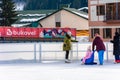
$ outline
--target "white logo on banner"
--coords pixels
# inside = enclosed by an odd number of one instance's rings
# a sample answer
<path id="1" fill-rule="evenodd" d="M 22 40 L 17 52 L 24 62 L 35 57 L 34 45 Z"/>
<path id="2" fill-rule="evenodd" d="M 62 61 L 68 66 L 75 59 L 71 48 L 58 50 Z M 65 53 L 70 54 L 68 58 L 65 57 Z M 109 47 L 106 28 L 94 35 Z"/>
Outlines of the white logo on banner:
<path id="1" fill-rule="evenodd" d="M 7 35 L 12 35 L 12 31 L 9 29 L 7 29 Z"/>
<path id="2" fill-rule="evenodd" d="M 2 35 L 0 31 L 0 33 L 0 38 Z"/>

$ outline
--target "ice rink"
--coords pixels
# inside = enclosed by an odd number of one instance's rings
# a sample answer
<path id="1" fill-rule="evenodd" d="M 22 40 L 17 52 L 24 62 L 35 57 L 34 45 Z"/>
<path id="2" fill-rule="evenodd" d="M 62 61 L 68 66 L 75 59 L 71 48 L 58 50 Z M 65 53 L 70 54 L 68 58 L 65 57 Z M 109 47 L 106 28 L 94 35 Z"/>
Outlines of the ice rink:
<path id="1" fill-rule="evenodd" d="M 64 63 L 64 61 L 51 61 L 47 62 L 49 61 L 45 61 L 41 63 L 20 63 L 0 64 L 0 80 L 118 80 L 120 79 L 119 75 L 120 77 L 120 64 L 114 64 L 113 61 L 106 61 L 105 60 L 104 65 L 100 66 L 101 65 L 81 65 L 80 61 L 72 61 L 74 62 L 67 64 L 69 63 Z"/>
<path id="2" fill-rule="evenodd" d="M 114 64 L 113 62 L 112 45 L 109 43 L 105 43 L 106 45 L 107 51 L 106 51 L 104 56 L 105 60 L 104 65 L 100 66 L 101 65 L 81 65 L 80 59 L 84 56 L 87 48 L 91 43 L 75 43 L 73 44 L 73 48 L 71 54 L 73 56 L 69 57 L 72 59 L 72 63 L 66 64 L 64 61 L 64 57 L 65 53 L 62 50 L 62 43 L 1 43 L 0 52 L 0 80 L 117 80 L 115 79 L 119 80 L 120 78 L 120 64 Z M 98 63 L 97 53 L 95 53 L 95 61 L 97 61 Z"/>

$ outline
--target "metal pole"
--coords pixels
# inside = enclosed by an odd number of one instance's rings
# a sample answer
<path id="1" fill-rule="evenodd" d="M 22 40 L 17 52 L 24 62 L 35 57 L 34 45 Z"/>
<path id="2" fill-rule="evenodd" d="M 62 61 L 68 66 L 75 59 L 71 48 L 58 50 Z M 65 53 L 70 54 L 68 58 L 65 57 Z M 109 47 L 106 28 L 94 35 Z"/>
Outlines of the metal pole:
<path id="1" fill-rule="evenodd" d="M 41 44 L 39 44 L 39 62 L 41 62 L 42 58 L 42 53 Z"/>
<path id="2" fill-rule="evenodd" d="M 77 60 L 79 60 L 78 55 L 78 42 L 77 45 Z"/>
<path id="3" fill-rule="evenodd" d="M 34 45 L 34 60 L 36 63 L 36 42 Z"/>
<path id="4" fill-rule="evenodd" d="M 70 53 L 71 53 L 70 58 L 72 62 L 73 59 L 73 42 L 72 45 Z"/>
<path id="5" fill-rule="evenodd" d="M 106 42 L 106 47 L 107 51 L 106 49 L 106 56 L 108 62 L 108 57 L 109 59 L 108 54 L 108 42 Z"/>

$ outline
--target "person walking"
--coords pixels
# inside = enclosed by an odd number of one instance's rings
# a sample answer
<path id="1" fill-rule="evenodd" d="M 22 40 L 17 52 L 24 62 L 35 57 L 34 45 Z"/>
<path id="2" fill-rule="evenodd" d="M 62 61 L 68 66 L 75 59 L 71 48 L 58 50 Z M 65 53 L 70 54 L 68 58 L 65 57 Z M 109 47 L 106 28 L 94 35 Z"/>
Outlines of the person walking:
<path id="1" fill-rule="evenodd" d="M 66 51 L 65 58 L 65 63 L 70 63 L 71 61 L 69 59 L 69 52 L 71 49 L 71 37 L 67 32 L 64 39 L 63 47 L 63 51 Z"/>
<path id="2" fill-rule="evenodd" d="M 103 65 L 104 60 L 104 56 L 105 46 L 102 39 L 98 33 L 97 34 L 96 32 L 95 37 L 92 44 L 92 50 L 95 51 L 95 46 L 96 48 L 97 53 L 98 51 L 99 64 L 102 65 Z"/>
<path id="3" fill-rule="evenodd" d="M 113 43 L 113 54 L 115 58 L 115 63 L 120 63 L 120 36 L 118 32 L 115 32 L 115 36 L 114 36 L 113 40 L 109 41 L 112 43 Z"/>

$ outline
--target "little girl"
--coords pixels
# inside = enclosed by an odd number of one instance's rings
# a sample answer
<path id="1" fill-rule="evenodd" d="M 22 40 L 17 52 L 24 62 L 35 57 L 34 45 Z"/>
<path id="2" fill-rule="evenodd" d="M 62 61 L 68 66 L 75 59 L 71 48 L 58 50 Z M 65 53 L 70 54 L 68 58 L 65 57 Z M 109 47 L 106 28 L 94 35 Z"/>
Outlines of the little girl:
<path id="1" fill-rule="evenodd" d="M 94 62 L 94 53 L 91 49 L 91 46 L 89 46 L 87 50 L 85 58 L 84 56 L 81 61 L 82 61 L 82 65 L 83 64 L 89 65 L 98 64 Z"/>

